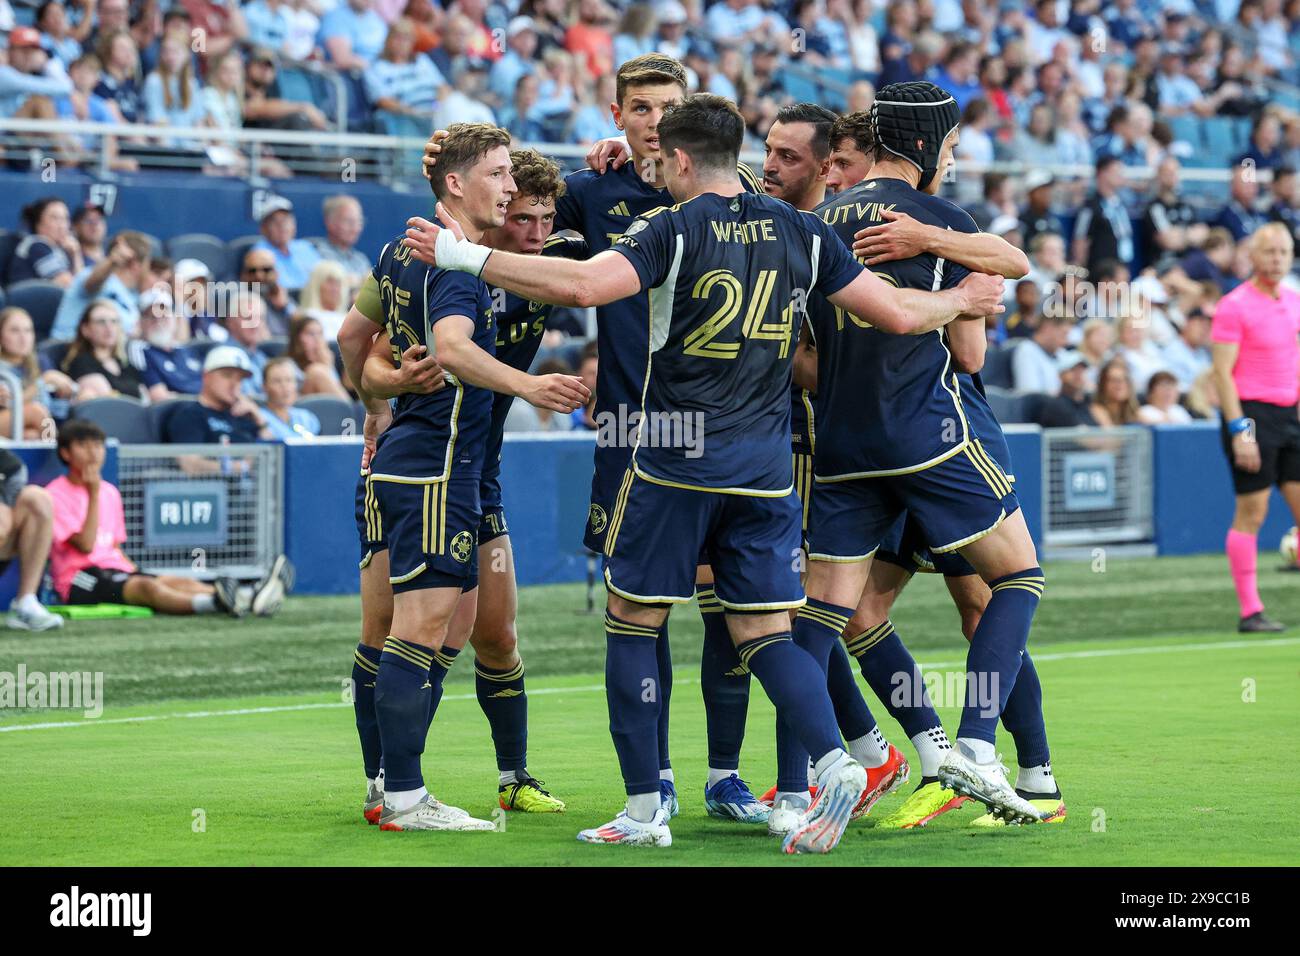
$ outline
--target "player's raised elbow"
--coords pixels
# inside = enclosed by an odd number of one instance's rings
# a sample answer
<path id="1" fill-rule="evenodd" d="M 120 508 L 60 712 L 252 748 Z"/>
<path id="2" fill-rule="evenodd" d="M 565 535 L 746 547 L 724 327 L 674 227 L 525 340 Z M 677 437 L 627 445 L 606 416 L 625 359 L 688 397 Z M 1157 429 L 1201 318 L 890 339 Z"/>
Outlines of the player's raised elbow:
<path id="1" fill-rule="evenodd" d="M 953 347 L 952 352 L 953 365 L 958 372 L 972 375 L 982 371 L 985 359 L 985 349 L 976 347 L 962 348 Z"/>
<path id="2" fill-rule="evenodd" d="M 1006 267 L 1002 271 L 1003 276 L 1008 279 L 1017 280 L 1026 276 L 1030 270 L 1030 264 L 1027 256 L 1024 251 L 1008 244 L 1008 258 Z"/>

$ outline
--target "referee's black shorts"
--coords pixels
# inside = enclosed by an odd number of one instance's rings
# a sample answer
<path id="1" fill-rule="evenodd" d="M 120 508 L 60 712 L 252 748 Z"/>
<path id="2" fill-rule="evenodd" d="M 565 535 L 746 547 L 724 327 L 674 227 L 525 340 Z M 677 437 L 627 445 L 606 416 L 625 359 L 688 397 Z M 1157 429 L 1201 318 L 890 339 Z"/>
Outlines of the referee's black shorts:
<path id="1" fill-rule="evenodd" d="M 1260 491 L 1285 482 L 1300 481 L 1300 420 L 1296 405 L 1282 406 L 1251 400 L 1242 400 L 1242 415 L 1255 421 L 1255 437 L 1259 447 L 1261 464 L 1259 471 L 1252 473 L 1236 468 L 1232 450 L 1232 437 L 1228 430 L 1226 420 L 1221 423 L 1221 437 L 1231 470 L 1235 494 L 1245 494 Z"/>

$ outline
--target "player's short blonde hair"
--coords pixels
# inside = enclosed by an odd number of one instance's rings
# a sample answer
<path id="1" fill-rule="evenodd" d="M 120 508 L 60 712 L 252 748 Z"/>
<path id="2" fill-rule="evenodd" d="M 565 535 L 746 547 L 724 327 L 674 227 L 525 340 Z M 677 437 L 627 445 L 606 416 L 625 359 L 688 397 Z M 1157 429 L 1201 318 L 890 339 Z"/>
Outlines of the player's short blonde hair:
<path id="1" fill-rule="evenodd" d="M 440 201 L 447 196 L 446 177 L 454 173 L 463 174 L 491 150 L 501 146 L 510 146 L 511 138 L 507 131 L 491 124 L 481 123 L 455 123 L 448 127 L 448 135 L 443 141 L 437 164 L 431 176 L 431 186 L 434 194 Z"/>

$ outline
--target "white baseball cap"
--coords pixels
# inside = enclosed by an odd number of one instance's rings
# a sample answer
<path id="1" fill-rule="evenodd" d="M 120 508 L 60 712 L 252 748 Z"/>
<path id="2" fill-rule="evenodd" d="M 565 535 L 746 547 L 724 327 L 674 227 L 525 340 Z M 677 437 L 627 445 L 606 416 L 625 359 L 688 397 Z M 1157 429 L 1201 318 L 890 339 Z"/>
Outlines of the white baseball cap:
<path id="1" fill-rule="evenodd" d="M 254 371 L 251 361 L 246 353 L 241 349 L 231 346 L 218 346 L 213 348 L 208 352 L 203 365 L 203 373 L 228 368 L 234 368 L 240 370 L 249 376 L 253 375 Z"/>

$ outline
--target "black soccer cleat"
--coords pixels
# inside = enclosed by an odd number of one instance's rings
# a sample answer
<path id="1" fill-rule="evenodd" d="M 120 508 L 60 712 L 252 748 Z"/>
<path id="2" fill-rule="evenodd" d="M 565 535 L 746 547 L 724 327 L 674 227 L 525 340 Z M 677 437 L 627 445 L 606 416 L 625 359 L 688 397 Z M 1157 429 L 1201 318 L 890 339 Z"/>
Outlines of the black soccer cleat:
<path id="1" fill-rule="evenodd" d="M 1263 611 L 1258 611 L 1239 620 L 1238 629 L 1239 633 L 1275 633 L 1285 631 L 1286 626 L 1265 616 Z"/>
<path id="2" fill-rule="evenodd" d="M 231 577 L 220 577 L 213 582 L 214 592 L 214 604 L 219 611 L 233 617 L 242 617 L 244 613 L 238 598 L 238 581 Z"/>

